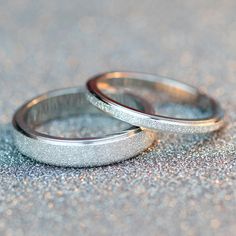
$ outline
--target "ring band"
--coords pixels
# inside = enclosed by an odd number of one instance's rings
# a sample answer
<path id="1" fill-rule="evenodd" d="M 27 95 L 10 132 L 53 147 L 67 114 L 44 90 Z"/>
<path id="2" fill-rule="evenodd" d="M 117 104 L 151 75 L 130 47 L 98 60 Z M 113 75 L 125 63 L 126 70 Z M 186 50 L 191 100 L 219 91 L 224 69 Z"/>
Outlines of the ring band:
<path id="1" fill-rule="evenodd" d="M 155 139 L 156 133 L 146 130 L 142 130 L 141 128 L 132 126 L 122 131 L 102 137 L 88 138 L 66 138 L 56 137 L 36 131 L 36 127 L 48 121 L 58 118 L 76 115 L 79 113 L 88 113 L 95 114 L 100 113 L 104 114 L 86 100 L 85 89 L 71 88 L 49 92 L 33 99 L 22 106 L 15 114 L 12 121 L 14 129 L 13 133 L 16 146 L 21 153 L 38 161 L 59 166 L 76 166 L 80 167 L 97 166 L 108 164 L 121 161 L 136 155 L 143 151 L 151 145 Z M 129 96 L 128 100 L 135 102 L 136 106 L 148 112 L 150 108 L 148 105 L 132 95 L 132 99 Z"/>
<path id="2" fill-rule="evenodd" d="M 87 87 L 89 91 L 88 98 L 89 101 L 100 109 L 121 120 L 136 126 L 143 127 L 148 129 L 172 132 L 189 133 L 205 133 L 217 130 L 223 126 L 224 122 L 224 114 L 220 106 L 216 101 L 197 89 L 184 83 L 179 82 L 175 80 L 160 76 L 151 74 L 131 72 L 111 72 L 109 73 L 105 73 L 94 77 L 87 82 Z M 142 89 L 149 89 L 157 93 L 161 90 L 175 97 L 179 100 L 183 100 L 186 104 L 191 104 L 202 110 L 210 110 L 210 115 L 206 117 L 195 119 L 176 118 L 159 114 L 160 113 L 155 114 L 137 109 L 115 99 L 111 96 L 107 95 L 107 91 L 114 90 L 118 90 L 119 87 L 125 89 L 128 87 L 130 88 L 135 87 L 136 91 L 141 92 Z"/>

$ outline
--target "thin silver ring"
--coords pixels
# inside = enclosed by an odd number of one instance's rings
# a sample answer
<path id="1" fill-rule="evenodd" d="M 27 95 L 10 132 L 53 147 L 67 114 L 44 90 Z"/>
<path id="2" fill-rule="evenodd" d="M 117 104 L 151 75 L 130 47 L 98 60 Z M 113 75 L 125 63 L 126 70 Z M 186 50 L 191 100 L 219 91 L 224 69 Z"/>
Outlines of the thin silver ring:
<path id="1" fill-rule="evenodd" d="M 152 144 L 156 137 L 155 133 L 133 126 L 117 133 L 107 135 L 103 137 L 85 138 L 66 138 L 56 137 L 36 131 L 35 127 L 45 122 L 61 117 L 65 117 L 73 115 L 78 115 L 78 109 L 81 113 L 91 112 L 91 114 L 99 112 L 103 113 L 87 101 L 85 89 L 75 88 L 68 88 L 49 92 L 37 97 L 26 103 L 16 111 L 12 121 L 14 129 L 13 133 L 16 146 L 21 153 L 38 161 L 49 164 L 60 166 L 91 167 L 109 164 L 121 161 L 134 156 L 146 149 Z M 137 98 L 137 104 L 141 103 L 145 111 L 152 109 L 144 102 Z M 132 99 L 136 99 L 134 96 Z"/>
<path id="2" fill-rule="evenodd" d="M 100 74 L 90 79 L 87 83 L 87 87 L 89 92 L 88 99 L 91 103 L 100 109 L 119 119 L 129 123 L 133 125 L 159 131 L 165 131 L 179 133 L 205 133 L 217 130 L 224 125 L 224 113 L 218 103 L 212 98 L 193 87 L 181 82 L 165 77 L 157 75 L 143 73 L 129 72 L 110 72 L 108 73 Z M 183 99 L 190 100 L 198 107 L 211 109 L 211 116 L 198 119 L 186 119 L 170 117 L 159 114 L 155 114 L 148 112 L 141 111 L 117 100 L 106 94 L 106 92 L 111 89 L 116 90 L 116 86 L 126 87 L 128 85 L 132 87 L 138 85 L 139 89 L 146 88 L 156 89 L 158 87 L 164 89 L 167 93 L 172 92 L 173 96 L 175 93 Z"/>

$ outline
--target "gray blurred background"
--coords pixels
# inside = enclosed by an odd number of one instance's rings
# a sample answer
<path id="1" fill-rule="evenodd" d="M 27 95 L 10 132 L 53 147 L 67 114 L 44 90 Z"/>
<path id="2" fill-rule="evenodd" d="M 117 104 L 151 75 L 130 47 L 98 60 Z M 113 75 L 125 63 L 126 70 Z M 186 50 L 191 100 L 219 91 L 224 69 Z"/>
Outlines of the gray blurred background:
<path id="1" fill-rule="evenodd" d="M 236 2 L 232 0 L 169 1 L 133 0 L 47 1 L 14 0 L 0 2 L 0 229 L 1 235 L 235 235 L 236 229 L 236 138 L 235 134 L 236 100 L 236 43 Z M 89 169 L 58 168 L 36 163 L 18 153 L 12 142 L 10 122 L 14 110 L 26 100 L 45 91 L 63 87 L 83 85 L 89 76 L 109 70 L 130 70 L 156 73 L 172 77 L 199 87 L 219 100 L 227 112 L 228 125 L 223 131 L 207 136 L 180 136 L 160 133 L 156 146 L 149 152 L 145 152 L 138 157 L 122 163 L 106 167 Z"/>

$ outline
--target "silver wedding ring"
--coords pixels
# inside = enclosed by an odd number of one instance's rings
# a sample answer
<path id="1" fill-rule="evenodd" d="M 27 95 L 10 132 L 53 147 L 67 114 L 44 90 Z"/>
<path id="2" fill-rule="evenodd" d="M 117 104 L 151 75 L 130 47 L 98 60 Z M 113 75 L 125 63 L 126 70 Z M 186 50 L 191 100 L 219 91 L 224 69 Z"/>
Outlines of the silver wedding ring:
<path id="1" fill-rule="evenodd" d="M 181 82 L 161 76 L 143 73 L 123 72 L 113 72 L 109 73 L 105 73 L 94 77 L 87 82 L 87 86 L 89 93 L 88 98 L 91 103 L 103 111 L 108 113 L 114 117 L 121 120 L 136 126 L 158 131 L 165 131 L 179 133 L 205 133 L 217 130 L 223 126 L 224 122 L 224 114 L 219 104 L 212 98 L 193 87 Z M 112 91 L 119 91 L 122 90 L 132 93 L 140 95 L 142 92 L 146 92 L 145 98 L 150 100 L 154 99 L 149 94 L 153 93 L 153 97 L 158 93 L 169 94 L 172 103 L 183 103 L 193 106 L 208 114 L 199 118 L 192 117 L 191 119 L 183 117 L 179 118 L 164 115 L 157 112 L 149 112 L 143 111 L 138 108 L 133 107 L 128 104 L 118 100 L 109 94 Z M 159 102 L 157 101 L 152 101 L 151 103 Z"/>
<path id="2" fill-rule="evenodd" d="M 25 104 L 17 110 L 13 118 L 14 136 L 16 146 L 21 153 L 43 163 L 51 164 L 61 166 L 73 166 L 78 167 L 97 166 L 109 164 L 121 161 L 127 159 L 136 155 L 148 148 L 154 141 L 156 137 L 156 131 L 162 131 L 180 133 L 205 133 L 217 130 L 224 125 L 224 114 L 219 104 L 212 98 L 193 87 L 175 80 L 156 75 L 142 73 L 124 72 L 111 72 L 95 76 L 87 82 L 87 89 L 74 88 L 58 90 L 46 93 L 33 99 Z M 89 114 L 93 117 L 98 114 L 106 116 L 105 112 L 113 117 L 113 121 L 120 120 L 126 122 L 127 127 L 117 132 L 96 137 L 86 137 L 78 138 L 53 135 L 40 131 L 38 127 L 53 120 L 84 114 Z M 201 115 L 186 118 L 183 111 L 179 116 L 174 113 L 170 116 L 161 110 L 167 106 L 172 111 L 178 106 L 187 106 L 199 110 Z"/>
<path id="3" fill-rule="evenodd" d="M 65 89 L 49 92 L 33 99 L 22 106 L 15 114 L 13 120 L 15 144 L 21 153 L 38 161 L 59 166 L 74 166 L 81 167 L 105 165 L 121 161 L 136 155 L 148 148 L 152 144 L 156 137 L 156 133 L 137 127 L 131 126 L 124 130 L 117 133 L 106 135 L 102 137 L 76 138 L 71 138 L 57 137 L 37 131 L 36 128 L 42 124 L 51 120 L 63 117 L 74 116 L 83 113 L 90 113 L 92 117 L 95 114 L 100 113 L 105 114 L 88 102 L 86 98 L 84 89 L 73 88 L 69 89 Z M 136 97 L 123 94 L 121 100 L 129 100 L 134 106 L 147 112 L 151 111 L 151 107 L 145 102 Z"/>

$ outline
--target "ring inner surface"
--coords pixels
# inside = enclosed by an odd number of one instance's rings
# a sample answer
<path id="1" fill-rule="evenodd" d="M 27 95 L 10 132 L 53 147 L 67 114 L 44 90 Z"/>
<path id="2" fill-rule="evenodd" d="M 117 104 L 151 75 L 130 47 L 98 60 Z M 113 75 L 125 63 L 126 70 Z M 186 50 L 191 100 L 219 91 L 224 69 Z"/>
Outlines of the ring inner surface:
<path id="1" fill-rule="evenodd" d="M 168 118 L 182 119 L 189 120 L 194 120 L 209 119 L 213 117 L 218 113 L 218 109 L 215 103 L 212 99 L 207 96 L 203 94 L 199 94 L 195 89 L 189 86 L 182 84 L 178 83 L 174 84 L 170 84 L 169 82 L 165 83 L 165 81 L 158 81 L 154 82 L 152 81 L 144 80 L 133 78 L 112 78 L 100 77 L 97 81 L 97 88 L 104 94 L 114 100 L 121 103 L 121 104 L 129 107 L 134 108 L 128 104 L 118 101 L 114 96 L 115 93 L 128 93 L 139 97 L 147 100 L 154 107 L 153 111 L 145 113 L 152 115 L 156 115 Z M 137 109 L 137 110 L 142 112 L 141 110 Z M 109 93 L 112 91 L 114 93 Z"/>
<path id="2" fill-rule="evenodd" d="M 134 127 L 127 123 L 114 118 L 101 111 L 92 105 L 87 101 L 85 93 L 74 93 L 56 96 L 48 97 L 39 101 L 36 99 L 32 101 L 32 105 L 25 114 L 23 119 L 25 123 L 30 129 L 40 133 L 55 137 L 68 138 L 66 139 L 85 138 L 94 138 L 105 137 L 114 134 L 118 134 L 136 127 Z M 144 102 L 132 95 L 121 93 L 123 94 L 115 94 L 114 97 L 119 100 L 125 102 L 138 109 L 145 111 L 145 102 Z"/>

